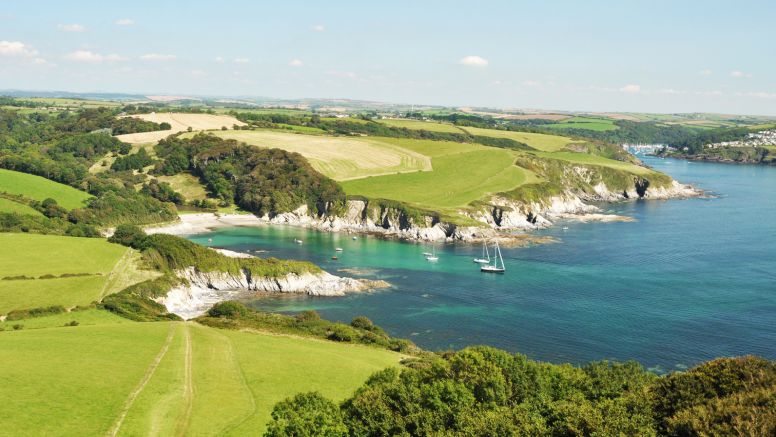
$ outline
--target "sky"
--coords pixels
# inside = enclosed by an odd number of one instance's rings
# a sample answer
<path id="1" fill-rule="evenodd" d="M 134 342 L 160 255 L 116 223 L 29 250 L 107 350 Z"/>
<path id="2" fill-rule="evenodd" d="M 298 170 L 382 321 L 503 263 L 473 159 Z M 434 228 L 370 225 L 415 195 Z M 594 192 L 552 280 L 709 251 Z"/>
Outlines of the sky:
<path id="1" fill-rule="evenodd" d="M 0 89 L 135 93 L 151 95 L 245 96 L 283 98 L 343 98 L 434 105 L 589 111 L 665 112 L 706 112 L 776 115 L 776 1 L 662 1 L 557 1 L 362 1 L 142 1 L 28 1 L 0 2 Z"/>

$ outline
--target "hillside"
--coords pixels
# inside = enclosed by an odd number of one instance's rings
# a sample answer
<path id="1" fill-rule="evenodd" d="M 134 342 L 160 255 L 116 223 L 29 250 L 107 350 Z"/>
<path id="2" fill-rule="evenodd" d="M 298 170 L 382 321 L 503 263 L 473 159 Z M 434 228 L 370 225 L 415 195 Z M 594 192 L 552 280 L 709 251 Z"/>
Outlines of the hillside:
<path id="1" fill-rule="evenodd" d="M 66 185 L 58 183 L 42 177 L 3 169 L 0 169 L 0 192 L 4 192 L 15 195 L 21 195 L 25 197 L 39 201 L 43 201 L 47 198 L 52 198 L 56 200 L 58 204 L 68 209 L 83 207 L 86 201 L 92 197 L 89 194 Z"/>

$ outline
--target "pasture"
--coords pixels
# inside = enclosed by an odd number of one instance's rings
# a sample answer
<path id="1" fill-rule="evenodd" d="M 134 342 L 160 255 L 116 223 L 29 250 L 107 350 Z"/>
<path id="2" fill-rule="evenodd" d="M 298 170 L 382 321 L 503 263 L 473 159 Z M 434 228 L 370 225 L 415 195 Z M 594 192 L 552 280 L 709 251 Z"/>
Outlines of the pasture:
<path id="1" fill-rule="evenodd" d="M 232 129 L 234 125 L 244 126 L 244 123 L 229 115 L 198 114 L 180 113 L 170 113 L 162 112 L 160 113 L 140 114 L 130 116 L 145 120 L 160 123 L 166 122 L 173 126 L 171 130 L 136 133 L 115 136 L 120 140 L 125 142 L 134 144 L 141 143 L 154 143 L 172 134 L 186 131 L 190 128 L 194 131 L 213 130 L 225 128 Z"/>
<path id="2" fill-rule="evenodd" d="M 406 119 L 382 119 L 378 121 L 389 126 L 411 129 L 414 130 L 423 130 L 436 132 L 453 133 L 463 133 L 463 131 L 455 125 L 443 123 Z"/>
<path id="3" fill-rule="evenodd" d="M 217 131 L 212 133 L 222 138 L 232 139 L 260 147 L 277 148 L 302 154 L 316 170 L 335 180 L 342 181 L 372 176 L 408 172 L 427 171 L 431 170 L 431 161 L 428 156 L 394 144 L 383 138 L 368 137 L 354 138 L 296 134 L 269 130 L 254 130 L 252 131 Z"/>
<path id="4" fill-rule="evenodd" d="M 105 318 L 94 325 L 0 332 L 0 395 L 5 399 L 0 405 L 0 425 L 10 434 L 50 435 L 262 435 L 274 403 L 297 393 L 316 390 L 338 402 L 348 396 L 374 372 L 399 363 L 402 355 L 365 346 L 345 345 L 327 341 L 215 329 L 188 322 L 141 323 L 125 321 L 113 324 Z"/>
<path id="5" fill-rule="evenodd" d="M 613 123 L 615 122 L 611 119 L 584 117 L 575 117 L 563 120 L 557 123 L 544 125 L 542 126 L 552 129 L 579 129 L 595 131 L 609 131 L 618 129 L 618 126 Z"/>
<path id="6" fill-rule="evenodd" d="M 71 209 L 83 207 L 85 201 L 92 197 L 87 193 L 72 187 L 49 180 L 39 176 L 18 172 L 2 169 L 0 169 L 0 192 L 5 192 L 10 194 L 19 195 L 36 200 L 41 201 L 47 198 L 52 198 L 56 200 L 59 205 L 67 209 Z"/>
<path id="7" fill-rule="evenodd" d="M 111 292 L 115 292 L 147 276 L 146 272 L 137 270 L 135 265 L 137 261 L 130 249 L 101 239 L 28 234 L 1 233 L 0 238 L 0 315 L 12 310 L 57 305 L 68 307 L 88 304 Z M 22 276 L 32 279 L 4 279 Z"/>
<path id="8" fill-rule="evenodd" d="M 538 150 L 551 152 L 563 149 L 567 145 L 576 142 L 568 137 L 553 135 L 541 134 L 537 133 L 521 132 L 471 127 L 462 128 L 473 135 L 494 137 L 495 138 L 508 138 L 528 145 Z"/>
<path id="9" fill-rule="evenodd" d="M 197 177 L 188 172 L 184 172 L 173 176 L 158 176 L 155 178 L 161 182 L 169 183 L 174 190 L 180 193 L 188 200 L 198 200 L 207 198 L 207 192 Z"/>
<path id="10" fill-rule="evenodd" d="M 25 214 L 32 215 L 42 215 L 41 213 L 28 205 L 0 197 L 0 212 L 11 213 Z"/>
<path id="11" fill-rule="evenodd" d="M 585 153 L 569 152 L 556 152 L 552 153 L 542 152 L 531 152 L 535 155 L 546 158 L 563 160 L 568 162 L 589 165 L 596 165 L 624 171 L 639 175 L 646 175 L 654 172 L 650 169 L 630 163 L 611 159 L 596 155 Z"/>

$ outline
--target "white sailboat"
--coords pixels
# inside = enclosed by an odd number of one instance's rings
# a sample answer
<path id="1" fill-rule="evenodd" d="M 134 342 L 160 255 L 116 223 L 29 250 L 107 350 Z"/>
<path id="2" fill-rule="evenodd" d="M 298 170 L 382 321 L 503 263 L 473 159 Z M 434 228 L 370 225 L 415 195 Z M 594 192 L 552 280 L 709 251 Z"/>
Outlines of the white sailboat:
<path id="1" fill-rule="evenodd" d="M 483 249 L 482 256 L 479 258 L 474 258 L 473 261 L 474 263 L 483 264 L 489 264 L 491 260 L 490 257 L 487 247 L 487 242 L 483 240 Z"/>
<path id="2" fill-rule="evenodd" d="M 487 263 L 489 264 L 481 266 L 481 272 L 496 273 L 505 273 L 505 267 L 497 240 L 494 245 L 494 251 L 493 264 Z M 500 266 L 498 265 L 500 260 Z"/>
<path id="3" fill-rule="evenodd" d="M 432 252 L 430 253 L 424 253 L 425 256 L 427 261 L 431 262 L 435 262 L 438 261 L 439 258 L 438 258 L 435 253 L 435 249 L 432 245 Z"/>

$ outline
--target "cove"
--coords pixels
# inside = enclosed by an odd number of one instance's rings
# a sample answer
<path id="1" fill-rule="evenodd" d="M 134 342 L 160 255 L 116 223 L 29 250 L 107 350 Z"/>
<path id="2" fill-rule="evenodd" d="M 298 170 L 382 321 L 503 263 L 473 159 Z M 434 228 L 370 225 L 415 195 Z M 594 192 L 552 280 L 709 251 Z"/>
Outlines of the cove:
<path id="1" fill-rule="evenodd" d="M 506 275 L 483 275 L 471 260 L 481 252 L 481 246 L 437 243 L 438 263 L 429 263 L 421 256 L 431 245 L 402 242 L 340 233 L 326 233 L 291 227 L 271 226 L 223 229 L 187 237 L 202 244 L 266 256 L 310 260 L 334 274 L 390 281 L 392 289 L 337 298 L 315 298 L 303 296 L 260 298 L 247 303 L 264 311 L 293 312 L 315 308 L 324 318 L 346 321 L 363 314 L 395 336 L 408 338 L 422 347 L 434 350 L 456 349 L 475 344 L 486 344 L 525 354 L 534 359 L 578 364 L 597 359 L 635 360 L 659 372 L 681 369 L 714 357 L 753 354 L 776 360 L 776 167 L 698 163 L 669 159 L 644 158 L 645 163 L 708 192 L 710 196 L 685 200 L 639 201 L 604 205 L 605 212 L 633 217 L 635 222 L 586 223 L 564 222 L 535 234 L 555 237 L 559 243 L 502 250 L 507 270 Z M 343 248 L 337 261 L 330 260 L 337 246 Z"/>

